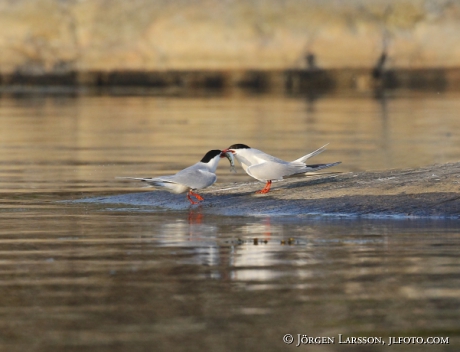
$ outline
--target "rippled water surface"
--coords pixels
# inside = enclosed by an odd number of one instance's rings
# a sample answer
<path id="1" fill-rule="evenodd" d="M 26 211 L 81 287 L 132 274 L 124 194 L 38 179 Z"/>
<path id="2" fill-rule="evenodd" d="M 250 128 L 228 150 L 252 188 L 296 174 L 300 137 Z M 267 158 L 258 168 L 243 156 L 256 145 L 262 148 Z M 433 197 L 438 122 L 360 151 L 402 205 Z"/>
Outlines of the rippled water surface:
<path id="1" fill-rule="evenodd" d="M 0 97 L 0 351 L 285 351 L 290 350 L 355 351 L 357 345 L 339 343 L 339 337 L 381 337 L 385 344 L 367 345 L 359 349 L 369 351 L 404 350 L 457 351 L 460 344 L 460 224 L 456 221 L 416 220 L 353 220 L 313 217 L 222 217 L 209 215 L 197 206 L 184 213 L 91 204 L 73 204 L 60 201 L 97 195 L 139 191 L 140 185 L 115 180 L 115 176 L 151 176 L 172 173 L 197 161 L 209 150 L 243 142 L 285 159 L 295 159 L 329 142 L 328 150 L 315 158 L 315 162 L 343 161 L 337 172 L 422 166 L 460 160 L 460 95 L 424 95 L 381 100 L 333 97 L 314 100 L 273 96 L 193 98 L 84 96 L 80 97 Z M 449 344 L 405 344 L 388 346 L 388 337 L 449 337 Z M 218 167 L 219 182 L 239 182 L 251 180 L 242 172 L 231 174 L 227 163 Z M 298 346 L 298 335 L 334 338 L 334 344 Z M 290 346 L 282 341 L 285 334 L 293 334 L 294 341 Z"/>

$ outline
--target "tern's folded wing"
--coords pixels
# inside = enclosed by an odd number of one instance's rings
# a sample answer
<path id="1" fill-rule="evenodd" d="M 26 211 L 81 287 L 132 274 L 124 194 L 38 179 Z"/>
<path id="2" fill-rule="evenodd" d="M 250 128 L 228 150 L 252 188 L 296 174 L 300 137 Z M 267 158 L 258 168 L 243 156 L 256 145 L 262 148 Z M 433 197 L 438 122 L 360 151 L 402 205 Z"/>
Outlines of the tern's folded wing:
<path id="1" fill-rule="evenodd" d="M 174 175 L 166 175 L 168 176 L 163 176 L 152 178 L 132 177 L 118 177 L 116 178 L 125 179 L 136 180 L 145 182 L 152 185 L 156 185 L 159 182 L 172 182 Z"/>
<path id="2" fill-rule="evenodd" d="M 179 183 L 186 185 L 193 189 L 202 189 L 210 186 L 216 182 L 217 178 L 216 174 L 202 169 L 193 169 L 191 170 L 187 170 L 187 172 L 180 172 L 173 176 L 173 181 Z"/>
<path id="3" fill-rule="evenodd" d="M 257 179 L 262 181 L 273 180 L 279 180 L 283 179 L 283 177 L 292 175 L 298 173 L 304 172 L 305 165 L 301 163 L 279 163 L 265 162 L 255 165 L 251 166 L 247 169 L 247 173 L 251 176 Z"/>

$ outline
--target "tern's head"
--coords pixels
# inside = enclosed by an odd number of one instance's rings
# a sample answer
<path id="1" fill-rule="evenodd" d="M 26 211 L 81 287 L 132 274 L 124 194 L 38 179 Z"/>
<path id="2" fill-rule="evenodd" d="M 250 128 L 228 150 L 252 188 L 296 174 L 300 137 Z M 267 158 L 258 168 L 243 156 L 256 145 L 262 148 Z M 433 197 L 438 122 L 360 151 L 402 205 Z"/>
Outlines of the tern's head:
<path id="1" fill-rule="evenodd" d="M 227 148 L 228 149 L 223 150 L 224 154 L 226 152 L 230 152 L 234 154 L 239 150 L 246 149 L 250 149 L 250 147 L 244 144 L 234 144 Z"/>
<path id="2" fill-rule="evenodd" d="M 225 153 L 222 152 L 224 151 L 218 150 L 211 150 L 207 152 L 201 160 L 201 162 L 205 163 L 209 163 L 212 160 L 217 158 L 218 159 L 225 157 Z"/>

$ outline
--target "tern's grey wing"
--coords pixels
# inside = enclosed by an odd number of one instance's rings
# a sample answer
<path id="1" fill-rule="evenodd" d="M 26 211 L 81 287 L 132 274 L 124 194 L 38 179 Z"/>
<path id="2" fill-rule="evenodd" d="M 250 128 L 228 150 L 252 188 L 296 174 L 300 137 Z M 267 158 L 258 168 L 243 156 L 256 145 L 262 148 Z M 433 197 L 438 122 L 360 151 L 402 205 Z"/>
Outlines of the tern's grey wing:
<path id="1" fill-rule="evenodd" d="M 271 155 L 256 149 L 251 148 L 250 150 L 253 158 L 257 159 L 258 162 L 253 161 L 252 164 L 257 164 L 262 162 L 263 161 L 273 162 L 280 163 L 289 163 L 281 159 L 275 157 Z"/>
<path id="2" fill-rule="evenodd" d="M 123 177 L 126 179 L 130 179 L 139 180 L 144 182 L 152 186 L 164 188 L 169 191 L 175 193 L 180 194 L 178 193 L 183 193 L 189 190 L 191 188 L 186 185 L 181 184 L 174 181 L 174 175 L 168 175 L 166 176 L 161 176 L 153 178 L 149 178 L 127 177 Z"/>
<path id="3" fill-rule="evenodd" d="M 342 162 L 333 162 L 335 163 L 322 164 L 310 165 L 306 165 L 306 171 L 304 172 L 312 172 L 319 171 L 319 170 L 327 168 L 340 164 Z"/>
<path id="4" fill-rule="evenodd" d="M 183 184 L 193 189 L 200 189 L 205 188 L 210 186 L 216 182 L 217 178 L 216 174 L 207 170 L 200 162 L 185 169 L 180 171 L 176 174 L 172 176 L 172 181 Z"/>
<path id="5" fill-rule="evenodd" d="M 264 162 L 259 164 L 248 167 L 247 172 L 249 175 L 261 181 L 275 180 L 279 180 L 283 179 L 283 177 L 292 175 L 298 173 L 305 172 L 305 165 L 300 163 L 290 163 L 282 162 L 284 163 L 268 162 Z"/>
<path id="6" fill-rule="evenodd" d="M 174 175 L 168 175 L 164 176 L 161 176 L 153 178 L 132 177 L 118 177 L 116 178 L 124 179 L 137 180 L 145 182 L 152 185 L 156 185 L 157 182 L 172 182 L 172 177 L 173 179 Z"/>

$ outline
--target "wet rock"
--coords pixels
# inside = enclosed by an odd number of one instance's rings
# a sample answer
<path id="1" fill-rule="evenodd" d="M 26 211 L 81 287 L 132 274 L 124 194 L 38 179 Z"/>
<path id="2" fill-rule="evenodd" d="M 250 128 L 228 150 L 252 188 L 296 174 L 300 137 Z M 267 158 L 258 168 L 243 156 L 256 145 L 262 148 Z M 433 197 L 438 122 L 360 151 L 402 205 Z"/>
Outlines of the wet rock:
<path id="1" fill-rule="evenodd" d="M 308 216 L 317 215 L 367 217 L 425 217 L 460 218 L 460 163 L 450 163 L 415 169 L 393 170 L 355 173 L 326 173 L 292 178 L 273 184 L 272 190 L 266 195 L 254 194 L 256 190 L 261 189 L 263 185 L 257 182 L 226 184 L 217 184 L 201 192 L 205 200 L 199 207 L 206 213 L 226 215 L 285 215 Z M 135 193 L 77 200 L 76 203 L 116 204 L 146 211 L 174 211 L 187 210 L 191 207 L 184 195 L 176 195 L 161 191 L 150 191 L 139 193 Z"/>

